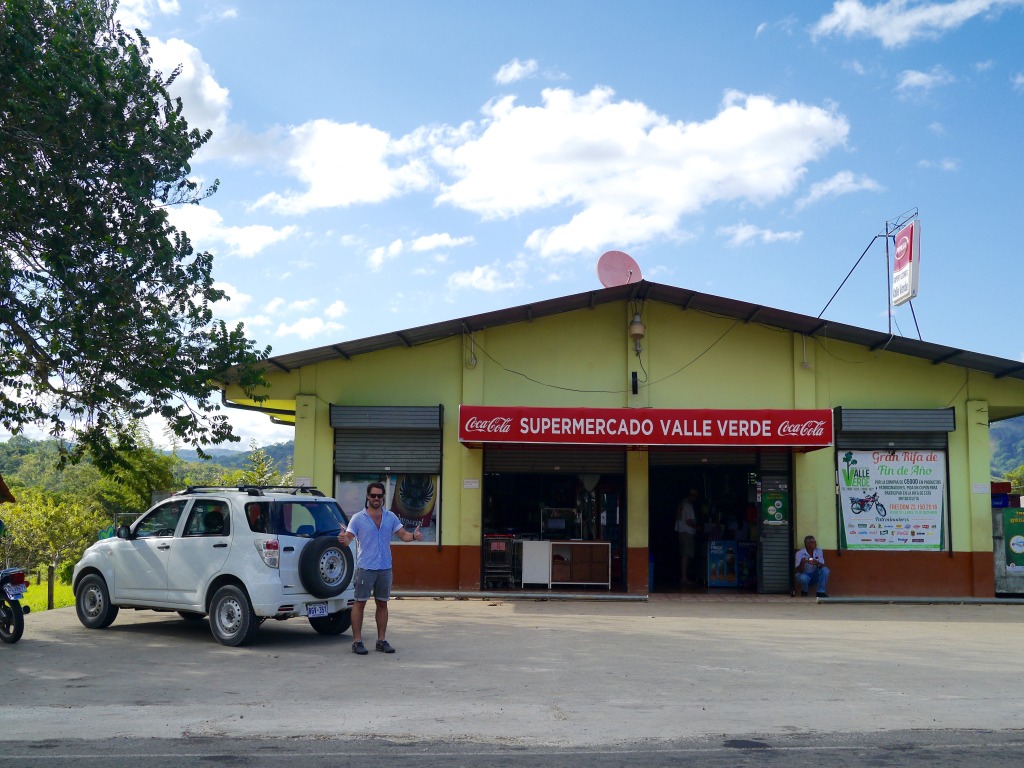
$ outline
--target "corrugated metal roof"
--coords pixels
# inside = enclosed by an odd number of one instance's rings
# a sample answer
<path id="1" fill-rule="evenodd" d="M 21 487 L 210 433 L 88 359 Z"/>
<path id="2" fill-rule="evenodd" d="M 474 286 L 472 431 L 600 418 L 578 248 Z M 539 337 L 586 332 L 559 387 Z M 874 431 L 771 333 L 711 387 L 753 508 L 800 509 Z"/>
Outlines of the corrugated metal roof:
<path id="1" fill-rule="evenodd" d="M 615 302 L 638 300 L 656 301 L 807 335 L 856 344 L 872 350 L 883 350 L 925 359 L 935 364 L 946 363 L 993 375 L 1024 380 L 1024 363 L 1020 362 L 835 322 L 778 309 L 643 280 L 633 284 L 595 290 L 495 311 L 272 357 L 267 360 L 268 369 L 288 372 L 304 366 L 340 358 L 348 359 L 358 355 L 396 347 L 409 347 L 461 334 Z"/>

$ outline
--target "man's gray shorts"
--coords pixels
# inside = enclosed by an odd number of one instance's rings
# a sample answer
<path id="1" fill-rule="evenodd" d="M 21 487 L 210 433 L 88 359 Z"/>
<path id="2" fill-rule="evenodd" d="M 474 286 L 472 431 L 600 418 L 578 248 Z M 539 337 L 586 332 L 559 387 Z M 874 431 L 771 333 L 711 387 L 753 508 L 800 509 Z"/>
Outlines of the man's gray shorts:
<path id="1" fill-rule="evenodd" d="M 379 570 L 370 570 L 357 568 L 353 579 L 354 589 L 354 599 L 358 602 L 365 602 L 369 600 L 372 592 L 374 599 L 380 601 L 389 601 L 393 578 L 391 569 Z"/>

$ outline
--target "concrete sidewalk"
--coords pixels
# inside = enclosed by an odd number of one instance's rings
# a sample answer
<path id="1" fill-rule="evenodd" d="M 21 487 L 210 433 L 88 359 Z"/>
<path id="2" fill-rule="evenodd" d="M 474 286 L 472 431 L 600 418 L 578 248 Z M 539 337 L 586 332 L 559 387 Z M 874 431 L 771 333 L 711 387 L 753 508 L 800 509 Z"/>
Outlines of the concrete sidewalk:
<path id="1" fill-rule="evenodd" d="M 645 739 L 671 739 L 709 735 L 964 728 L 1015 729 L 1024 722 L 1018 677 L 1024 638 L 1024 607 L 1017 605 L 945 605 L 833 604 L 785 596 L 765 600 L 679 599 L 654 595 L 650 602 L 406 598 L 392 602 L 389 639 L 399 652 L 358 657 L 349 652 L 350 634 L 335 639 L 316 635 L 304 620 L 264 623 L 252 647 L 231 650 L 214 643 L 206 622 L 188 623 L 171 614 L 123 611 L 109 630 L 91 631 L 80 626 L 73 608 L 29 614 L 23 642 L 0 648 L 4 685 L 0 713 L 0 740 L 142 736 L 172 738 L 195 735 L 364 737 L 373 734 L 412 740 L 444 738 L 510 744 L 597 745 Z"/>

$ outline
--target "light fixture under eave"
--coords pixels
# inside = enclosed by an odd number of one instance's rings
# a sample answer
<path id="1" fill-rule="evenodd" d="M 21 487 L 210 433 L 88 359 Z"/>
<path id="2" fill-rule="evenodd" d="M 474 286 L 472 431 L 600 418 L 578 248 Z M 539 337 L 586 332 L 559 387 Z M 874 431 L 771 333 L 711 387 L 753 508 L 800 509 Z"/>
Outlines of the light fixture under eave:
<path id="1" fill-rule="evenodd" d="M 646 332 L 646 327 L 640 317 L 639 313 L 635 313 L 629 326 L 628 331 L 630 338 L 634 340 L 636 354 L 639 355 L 642 349 L 640 342 L 645 336 Z"/>

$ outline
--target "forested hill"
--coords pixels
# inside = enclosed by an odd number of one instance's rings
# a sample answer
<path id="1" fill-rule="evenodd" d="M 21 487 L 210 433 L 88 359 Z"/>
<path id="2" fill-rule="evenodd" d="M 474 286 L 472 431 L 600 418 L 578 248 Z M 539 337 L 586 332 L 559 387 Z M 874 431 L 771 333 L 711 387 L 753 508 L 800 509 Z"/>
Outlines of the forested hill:
<path id="1" fill-rule="evenodd" d="M 1024 417 L 993 423 L 990 429 L 991 463 L 991 472 L 994 477 L 1003 477 L 1006 473 L 1014 470 L 1024 464 Z"/>
<path id="2" fill-rule="evenodd" d="M 228 469 L 238 469 L 243 468 L 249 452 L 245 449 L 236 449 L 214 448 L 205 450 L 211 457 L 213 462 Z M 270 457 L 276 469 L 282 473 L 289 467 L 293 456 L 294 446 L 294 441 L 289 441 L 262 446 L 262 450 Z M 190 460 L 194 459 L 194 452 L 189 449 L 178 450 L 179 456 L 186 457 Z M 171 451 L 164 451 L 166 455 Z"/>

